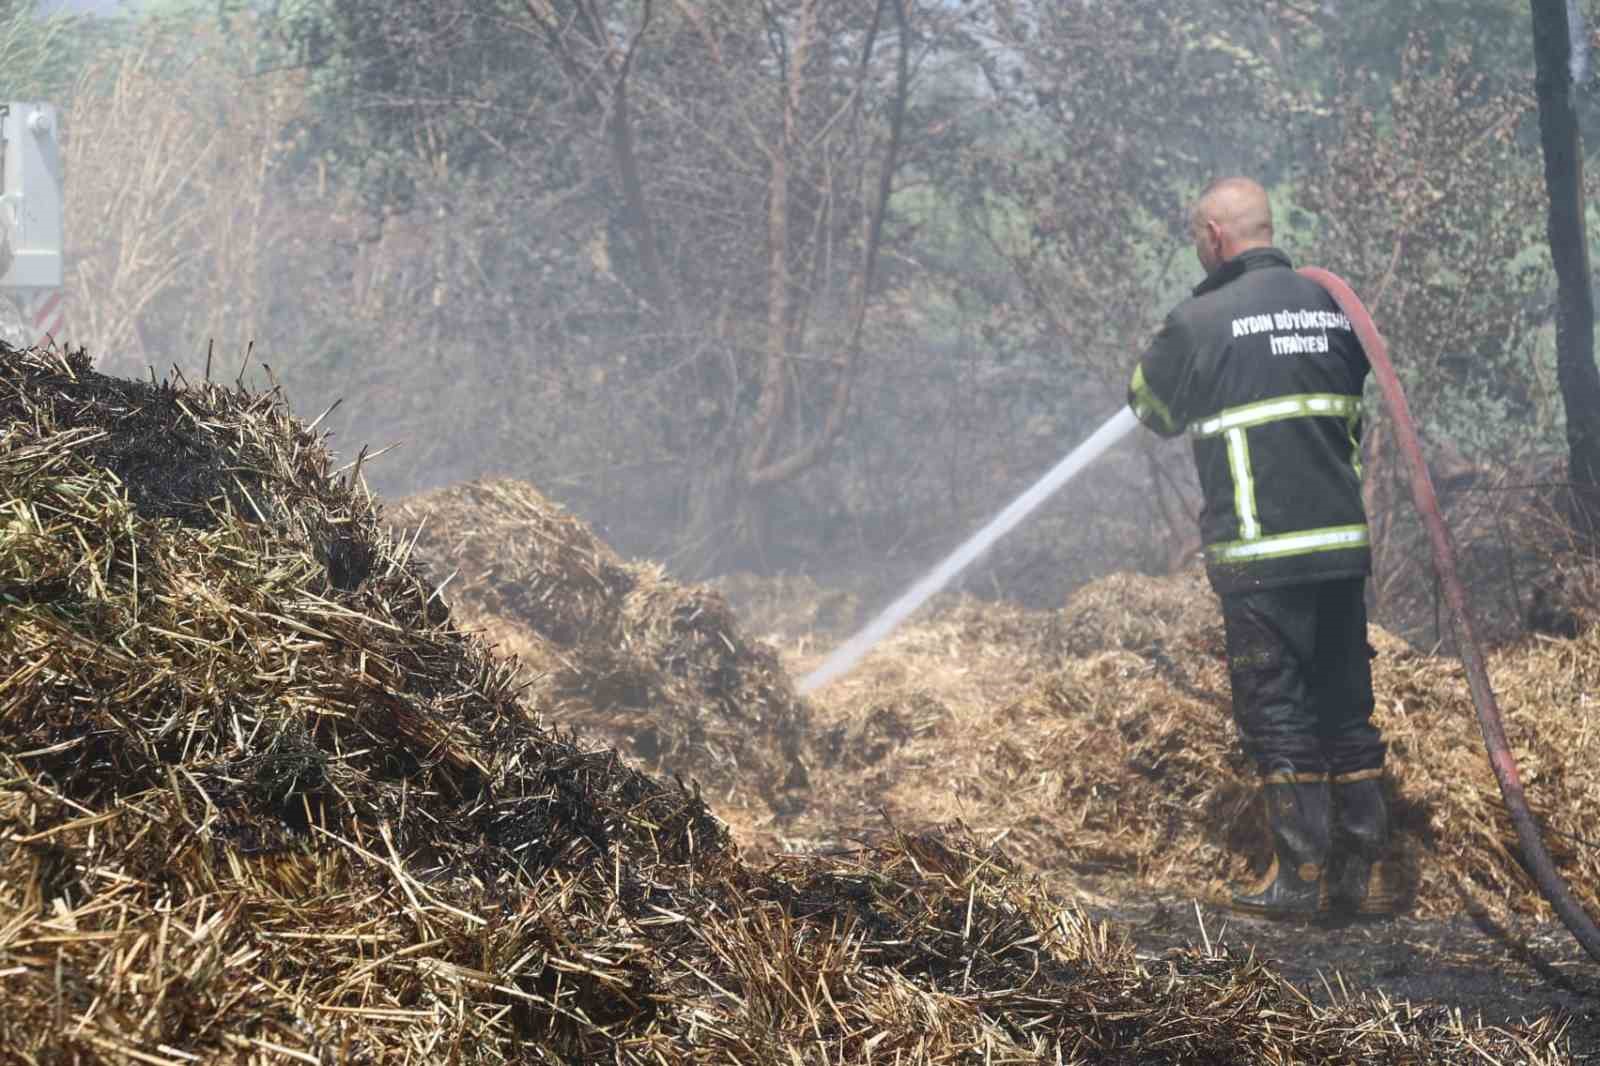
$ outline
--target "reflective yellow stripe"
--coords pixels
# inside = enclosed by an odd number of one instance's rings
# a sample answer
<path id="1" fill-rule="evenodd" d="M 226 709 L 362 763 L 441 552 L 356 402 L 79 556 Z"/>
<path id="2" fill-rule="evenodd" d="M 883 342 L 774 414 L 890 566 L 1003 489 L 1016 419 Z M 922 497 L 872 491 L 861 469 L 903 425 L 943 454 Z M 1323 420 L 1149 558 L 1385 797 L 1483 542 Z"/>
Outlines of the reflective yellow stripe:
<path id="1" fill-rule="evenodd" d="M 1359 446 L 1355 441 L 1355 426 L 1361 414 L 1361 397 L 1344 394 L 1297 394 L 1230 408 L 1188 427 L 1197 440 L 1225 435 L 1238 527 L 1238 542 L 1208 548 L 1213 561 L 1236 561 L 1287 556 L 1337 548 L 1366 545 L 1366 526 L 1341 527 L 1262 538 L 1257 507 L 1247 429 L 1285 419 L 1311 417 L 1343 417 L 1352 443 L 1352 465 L 1360 478 Z"/>
<path id="2" fill-rule="evenodd" d="M 1227 446 L 1229 463 L 1235 492 L 1235 505 L 1239 526 L 1239 534 L 1242 540 L 1252 541 L 1260 537 L 1260 527 L 1256 509 L 1254 484 L 1246 435 L 1242 428 L 1230 430 L 1227 434 Z"/>
<path id="3" fill-rule="evenodd" d="M 1361 416 L 1360 405 L 1356 404 L 1346 419 L 1347 433 L 1352 447 L 1351 458 L 1351 465 L 1359 481 L 1364 478 L 1361 444 L 1358 433 L 1358 428 Z"/>
<path id="4" fill-rule="evenodd" d="M 1365 547 L 1369 544 L 1366 524 L 1332 527 L 1211 545 L 1206 550 L 1208 559 L 1213 562 L 1241 562 L 1269 558 L 1281 558 L 1324 551 Z"/>
<path id="5" fill-rule="evenodd" d="M 1208 438 L 1230 431 L 1290 418 L 1327 416 L 1351 418 L 1360 414 L 1361 402 L 1359 397 L 1343 394 L 1298 394 L 1227 409 L 1212 417 L 1194 423 L 1189 427 L 1192 434 L 1198 438 Z"/>
<path id="6" fill-rule="evenodd" d="M 1149 425 L 1152 414 L 1159 423 L 1161 429 L 1170 434 L 1176 434 L 1180 428 L 1167 406 L 1151 389 L 1144 375 L 1142 364 L 1136 367 L 1131 386 L 1132 407 L 1139 420 Z"/>

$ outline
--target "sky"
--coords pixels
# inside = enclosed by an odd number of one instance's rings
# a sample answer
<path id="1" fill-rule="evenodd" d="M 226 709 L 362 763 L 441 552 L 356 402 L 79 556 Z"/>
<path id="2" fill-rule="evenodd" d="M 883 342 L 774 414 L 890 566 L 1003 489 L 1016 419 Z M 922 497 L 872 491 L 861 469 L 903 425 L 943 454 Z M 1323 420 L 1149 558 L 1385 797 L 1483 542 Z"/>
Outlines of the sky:
<path id="1" fill-rule="evenodd" d="M 39 7 L 42 13 L 72 12 L 81 13 L 110 14 L 138 6 L 138 0 L 41 0 Z"/>

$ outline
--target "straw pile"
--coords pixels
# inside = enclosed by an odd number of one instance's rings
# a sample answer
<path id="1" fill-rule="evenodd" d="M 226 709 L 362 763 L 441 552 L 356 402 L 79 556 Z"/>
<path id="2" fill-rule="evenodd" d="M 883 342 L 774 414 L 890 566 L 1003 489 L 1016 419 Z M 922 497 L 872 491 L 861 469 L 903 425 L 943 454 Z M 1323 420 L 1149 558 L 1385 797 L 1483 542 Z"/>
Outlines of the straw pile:
<path id="1" fill-rule="evenodd" d="M 548 719 L 590 740 L 617 747 L 656 771 L 692 778 L 718 796 L 753 792 L 779 811 L 794 806 L 807 777 L 802 752 L 808 715 L 771 648 L 744 638 L 726 601 L 715 590 L 670 582 L 656 565 L 624 561 L 583 523 L 521 481 L 497 480 L 450 487 L 405 500 L 391 512 L 391 520 L 413 531 L 414 554 L 442 590 L 459 624 L 480 629 L 504 651 L 518 656 L 532 673 L 530 695 Z"/>
<path id="2" fill-rule="evenodd" d="M 1218 604 L 1197 570 L 1172 579 L 1120 574 L 1083 588 L 1062 611 L 1018 616 L 1015 607 L 994 607 L 990 633 L 971 622 L 985 608 L 969 603 L 903 631 L 853 675 L 821 694 L 824 736 L 880 735 L 870 767 L 843 761 L 824 768 L 817 793 L 840 799 L 810 814 L 797 835 L 873 820 L 881 810 L 902 827 L 961 821 L 986 838 L 1004 835 L 1008 850 L 1044 872 L 1132 874 L 1151 886 L 1184 892 L 1213 890 L 1266 864 L 1254 770 L 1236 745 Z M 1389 782 L 1398 838 L 1394 888 L 1425 916 L 1447 916 L 1472 906 L 1494 914 L 1550 915 L 1518 860 L 1516 838 L 1487 761 L 1463 676 L 1455 661 L 1422 655 L 1375 626 L 1377 717 L 1391 745 Z M 1587 906 L 1600 913 L 1600 748 L 1594 717 L 1600 706 L 1600 628 L 1573 641 L 1536 639 L 1493 655 L 1491 672 L 1531 801 L 1559 865 Z M 898 730 L 885 730 L 887 712 L 897 713 Z"/>
<path id="3" fill-rule="evenodd" d="M 848 590 L 825 588 L 812 578 L 804 575 L 782 575 L 770 576 L 741 572 L 718 576 L 708 583 L 724 595 L 747 632 L 769 640 L 802 640 L 816 636 L 843 637 L 864 622 L 862 599 L 858 593 Z"/>
<path id="4" fill-rule="evenodd" d="M 113 381 L 91 373 L 83 356 L 0 351 L 0 1060 L 23 1063 L 734 1063 L 1373 1062 L 1393 1064 L 1572 1061 L 1555 1024 L 1480 1029 L 1445 1010 L 1355 999 L 1318 1009 L 1256 962 L 1213 945 L 1142 963 L 1117 935 L 1052 902 L 1000 858 L 956 837 L 898 836 L 874 849 L 751 869 L 697 796 L 552 736 L 515 697 L 515 672 L 451 625 L 355 480 L 331 476 L 327 452 L 273 394 Z"/>

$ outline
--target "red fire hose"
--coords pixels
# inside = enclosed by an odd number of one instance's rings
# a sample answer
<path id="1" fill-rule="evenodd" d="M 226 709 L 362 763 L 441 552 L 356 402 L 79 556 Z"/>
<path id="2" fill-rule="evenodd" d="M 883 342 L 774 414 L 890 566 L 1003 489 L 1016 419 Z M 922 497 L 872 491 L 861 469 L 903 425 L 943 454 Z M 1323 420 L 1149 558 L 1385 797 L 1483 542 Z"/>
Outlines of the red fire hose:
<path id="1" fill-rule="evenodd" d="M 1381 387 L 1409 472 L 1413 500 L 1427 527 L 1436 570 L 1442 584 L 1475 709 L 1486 744 L 1489 758 L 1520 843 L 1524 863 L 1559 917 L 1589 955 L 1600 962 L 1600 930 L 1578 902 L 1554 866 L 1528 805 L 1484 663 L 1484 658 L 1468 617 L 1464 592 L 1457 571 L 1455 552 L 1422 454 L 1406 398 L 1388 355 L 1386 345 L 1361 301 L 1343 280 L 1322 268 L 1306 267 L 1298 271 L 1326 289 L 1353 325 Z"/>

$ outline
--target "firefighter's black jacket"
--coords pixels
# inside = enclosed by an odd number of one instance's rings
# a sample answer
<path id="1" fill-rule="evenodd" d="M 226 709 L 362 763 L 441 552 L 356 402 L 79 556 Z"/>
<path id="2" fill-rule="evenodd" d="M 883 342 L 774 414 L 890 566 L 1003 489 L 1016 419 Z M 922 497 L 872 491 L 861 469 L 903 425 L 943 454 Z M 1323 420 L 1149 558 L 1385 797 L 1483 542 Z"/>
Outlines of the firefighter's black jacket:
<path id="1" fill-rule="evenodd" d="M 1274 248 L 1256 248 L 1223 263 L 1172 312 L 1134 373 L 1128 401 L 1144 425 L 1167 437 L 1189 432 L 1205 501 L 1201 529 L 1211 584 L 1223 595 L 1315 581 L 1364 576 L 1371 570 L 1368 534 L 1361 494 L 1360 450 L 1361 396 L 1369 363 L 1349 323 L 1323 288 L 1294 271 L 1287 255 Z"/>

